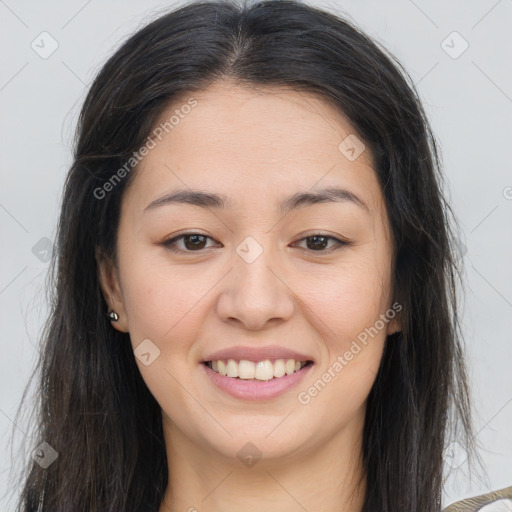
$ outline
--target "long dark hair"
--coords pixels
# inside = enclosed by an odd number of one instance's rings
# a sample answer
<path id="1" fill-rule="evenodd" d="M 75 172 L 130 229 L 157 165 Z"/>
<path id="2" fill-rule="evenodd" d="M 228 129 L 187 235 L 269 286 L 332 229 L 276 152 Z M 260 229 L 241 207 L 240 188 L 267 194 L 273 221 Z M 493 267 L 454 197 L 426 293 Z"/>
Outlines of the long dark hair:
<path id="1" fill-rule="evenodd" d="M 116 259 L 116 239 L 122 194 L 136 172 L 136 166 L 111 187 L 105 187 L 115 172 L 127 163 L 148 139 L 159 115 L 170 102 L 207 87 L 213 81 L 228 77 L 241 85 L 284 86 L 318 95 L 345 114 L 375 158 L 375 168 L 385 199 L 393 233 L 395 298 L 402 306 L 402 331 L 388 337 L 377 377 L 368 398 L 363 443 L 363 460 L 368 483 L 363 512 L 432 512 L 440 510 L 443 479 L 443 454 L 449 425 L 456 421 L 462 428 L 459 442 L 473 451 L 472 427 L 457 305 L 457 286 L 461 273 L 454 216 L 442 192 L 443 177 L 436 142 L 411 79 L 394 57 L 350 23 L 331 13 L 292 0 L 270 0 L 242 4 L 228 1 L 194 2 L 161 16 L 130 37 L 103 66 L 90 88 L 79 117 L 73 162 L 66 180 L 51 275 L 51 312 L 43 334 L 39 364 L 36 438 L 49 444 L 59 456 L 46 470 L 30 458 L 26 468 L 18 512 L 52 511 L 130 512 L 157 511 L 165 491 L 168 475 L 160 407 L 145 385 L 135 361 L 128 335 L 114 330 L 106 316 L 107 307 L 99 286 L 95 250 Z"/>

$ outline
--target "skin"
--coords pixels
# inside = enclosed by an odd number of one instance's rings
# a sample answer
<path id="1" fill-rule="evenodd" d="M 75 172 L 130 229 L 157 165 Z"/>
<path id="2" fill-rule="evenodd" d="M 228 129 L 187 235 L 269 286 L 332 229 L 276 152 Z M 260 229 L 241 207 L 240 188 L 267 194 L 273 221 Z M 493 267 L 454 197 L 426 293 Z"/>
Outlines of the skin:
<path id="1" fill-rule="evenodd" d="M 161 407 L 170 478 L 160 512 L 196 511 L 227 512 L 238 510 L 293 512 L 306 510 L 360 512 L 366 484 L 361 462 L 362 440 L 366 401 L 379 366 L 386 337 L 401 328 L 398 314 L 306 405 L 298 402 L 298 393 L 311 387 L 350 347 L 364 329 L 372 326 L 393 305 L 392 257 L 389 221 L 369 149 L 351 162 L 337 147 L 354 130 L 341 113 L 317 96 L 280 88 L 248 88 L 223 80 L 166 108 L 159 121 L 164 121 L 191 96 L 199 102 L 144 158 L 123 197 L 119 229 L 117 265 L 98 257 L 102 289 L 110 307 L 120 315 L 113 327 L 129 334 L 134 349 L 147 338 L 161 351 L 148 367 L 136 358 L 142 377 Z M 225 395 L 208 380 L 201 364 L 203 355 L 234 345 L 266 346 L 277 344 L 311 356 L 316 363 L 300 384 L 274 399 L 252 403 Z M 326 186 L 337 186 L 350 190 L 366 203 L 368 211 L 350 202 L 318 203 L 281 215 L 275 206 L 278 200 L 299 191 L 313 191 Z M 143 211 L 151 202 L 180 187 L 227 194 L 233 204 L 224 210 L 205 209 L 189 204 L 169 204 Z M 304 238 L 314 232 L 351 242 L 328 255 Z M 193 241 L 180 239 L 174 246 L 188 253 L 175 254 L 161 243 L 188 230 L 210 237 L 196 250 Z M 235 251 L 248 235 L 262 246 L 264 252 L 250 264 Z M 236 455 L 250 441 L 262 453 L 262 460 L 247 468 Z M 331 239 L 325 251 L 337 245 Z"/>

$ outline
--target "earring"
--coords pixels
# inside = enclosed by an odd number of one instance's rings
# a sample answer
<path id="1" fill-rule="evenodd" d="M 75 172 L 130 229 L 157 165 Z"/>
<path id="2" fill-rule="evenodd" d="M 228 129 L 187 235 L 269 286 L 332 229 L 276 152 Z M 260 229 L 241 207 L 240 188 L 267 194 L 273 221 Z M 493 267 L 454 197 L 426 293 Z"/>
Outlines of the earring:
<path id="1" fill-rule="evenodd" d="M 108 318 L 109 316 L 110 321 L 114 321 L 114 322 L 118 320 L 119 319 L 119 315 L 114 311 L 113 310 L 107 313 Z"/>

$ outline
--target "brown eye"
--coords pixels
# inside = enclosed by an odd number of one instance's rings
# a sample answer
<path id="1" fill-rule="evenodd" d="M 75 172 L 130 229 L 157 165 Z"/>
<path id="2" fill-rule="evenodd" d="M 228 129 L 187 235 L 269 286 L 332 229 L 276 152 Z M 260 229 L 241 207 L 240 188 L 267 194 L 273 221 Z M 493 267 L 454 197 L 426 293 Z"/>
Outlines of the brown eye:
<path id="1" fill-rule="evenodd" d="M 322 250 L 325 249 L 328 244 L 328 241 L 329 237 L 319 236 L 314 235 L 316 236 L 307 237 L 306 239 L 308 242 L 311 241 L 313 242 L 311 244 L 307 243 L 308 249 L 312 249 L 314 250 L 318 249 Z"/>
<path id="2" fill-rule="evenodd" d="M 206 238 L 208 238 L 202 235 L 192 234 L 194 235 L 185 235 L 183 238 L 185 247 L 188 249 L 192 250 L 199 249 L 203 249 L 205 244 Z"/>
<path id="3" fill-rule="evenodd" d="M 184 252 L 198 252 L 204 249 L 206 242 L 208 239 L 212 240 L 211 237 L 206 236 L 199 233 L 185 233 L 168 240 L 161 244 L 173 252 L 183 253 Z M 184 249 L 176 247 L 178 241 L 183 241 L 183 245 Z"/>
<path id="4" fill-rule="evenodd" d="M 328 254 L 348 244 L 348 242 L 343 241 L 331 236 L 324 235 L 320 234 L 314 234 L 309 236 L 302 238 L 299 242 L 306 240 L 306 247 L 308 251 L 317 252 L 323 254 Z M 326 250 L 329 241 L 334 241 L 335 245 Z"/>

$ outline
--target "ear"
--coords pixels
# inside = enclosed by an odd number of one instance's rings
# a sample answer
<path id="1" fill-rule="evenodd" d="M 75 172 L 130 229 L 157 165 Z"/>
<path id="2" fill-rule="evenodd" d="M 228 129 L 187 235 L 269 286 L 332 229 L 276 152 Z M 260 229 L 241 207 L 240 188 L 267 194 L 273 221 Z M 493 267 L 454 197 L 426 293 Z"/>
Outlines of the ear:
<path id="1" fill-rule="evenodd" d="M 391 335 L 396 333 L 402 331 L 402 307 L 400 303 L 394 302 L 393 305 L 400 304 L 400 309 L 396 308 L 391 308 L 395 313 L 394 317 L 388 322 L 387 331 L 387 335 Z"/>
<path id="2" fill-rule="evenodd" d="M 401 323 L 399 319 L 397 319 L 397 316 L 399 316 L 399 312 L 388 324 L 387 331 L 387 335 L 391 335 L 401 331 L 402 330 Z"/>
<path id="3" fill-rule="evenodd" d="M 97 273 L 100 286 L 102 290 L 103 296 L 107 304 L 110 311 L 115 311 L 120 318 L 116 321 L 112 321 L 111 324 L 115 329 L 121 332 L 129 333 L 128 325 L 128 321 L 124 304 L 123 296 L 119 281 L 119 277 L 114 264 L 110 258 L 106 256 L 96 247 L 95 253 L 95 257 L 97 265 Z M 105 310 L 105 316 L 108 322 L 107 313 Z"/>

